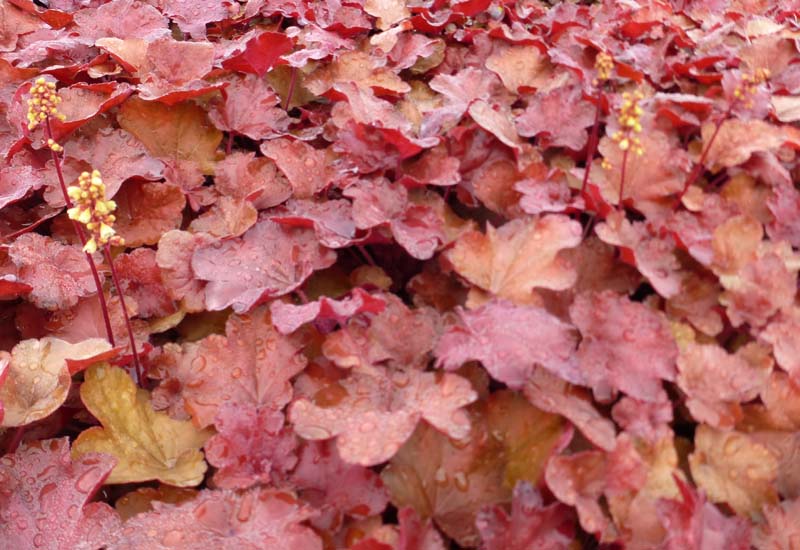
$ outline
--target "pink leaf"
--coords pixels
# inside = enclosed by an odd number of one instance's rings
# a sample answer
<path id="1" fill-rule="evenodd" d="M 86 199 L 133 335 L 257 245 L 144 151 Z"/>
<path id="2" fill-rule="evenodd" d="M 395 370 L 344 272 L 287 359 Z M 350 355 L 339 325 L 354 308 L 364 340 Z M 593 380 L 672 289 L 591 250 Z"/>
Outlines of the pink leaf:
<path id="1" fill-rule="evenodd" d="M 205 304 L 209 310 L 221 310 L 231 306 L 239 313 L 247 311 L 265 298 L 280 296 L 295 290 L 315 271 L 331 266 L 336 261 L 336 253 L 320 246 L 310 230 L 286 228 L 268 220 L 262 220 L 239 238 L 196 248 L 192 256 L 191 266 L 196 278 L 207 282 L 205 289 Z"/>
<path id="2" fill-rule="evenodd" d="M 29 233 L 18 237 L 10 247 L 7 253 L 18 269 L 19 281 L 34 287 L 28 297 L 38 307 L 51 310 L 62 309 L 76 305 L 80 297 L 88 296 L 96 292 L 95 283 L 84 253 L 76 246 L 64 245 L 50 238 L 33 233 Z"/>
<path id="3" fill-rule="evenodd" d="M 339 403 L 329 407 L 322 407 L 304 398 L 295 401 L 290 408 L 289 417 L 297 433 L 306 439 L 321 440 L 337 437 L 337 449 L 345 462 L 370 466 L 388 461 L 411 435 L 418 422 L 423 419 L 455 439 L 462 439 L 469 434 L 470 424 L 466 413 L 460 408 L 478 399 L 467 380 L 450 373 L 441 377 L 412 369 L 391 371 L 376 366 L 372 374 L 353 373 L 339 383 L 345 394 Z"/>
<path id="4" fill-rule="evenodd" d="M 207 461 L 217 469 L 213 478 L 214 486 L 225 489 L 245 489 L 257 484 L 271 484 L 272 480 L 292 470 L 298 461 L 295 452 L 295 436 L 290 430 L 284 429 L 284 415 L 276 410 L 264 407 L 255 407 L 233 403 L 225 403 L 219 410 L 214 423 L 218 433 L 207 441 L 204 448 Z"/>
<path id="5" fill-rule="evenodd" d="M 567 550 L 571 548 L 574 537 L 574 514 L 570 508 L 560 503 L 555 503 L 545 506 L 541 494 L 527 482 L 519 481 L 514 489 L 510 515 L 503 506 L 497 505 L 486 507 L 479 512 L 476 522 L 486 550 L 525 550 L 535 548 L 545 550 Z"/>
<path id="6" fill-rule="evenodd" d="M 355 288 L 349 297 L 339 300 L 334 300 L 324 296 L 313 302 L 297 306 L 281 301 L 276 301 L 271 304 L 272 322 L 281 334 L 292 333 L 304 324 L 316 320 L 334 321 L 341 324 L 347 319 L 361 312 L 380 313 L 385 309 L 385 301 L 379 297 L 374 297 L 360 288 Z"/>
<path id="7" fill-rule="evenodd" d="M 460 323 L 449 328 L 438 342 L 435 352 L 439 365 L 449 370 L 456 369 L 469 360 L 481 361 L 492 377 L 514 388 L 522 387 L 532 374 L 534 365 L 539 364 L 559 376 L 574 383 L 580 383 L 582 379 L 575 356 L 577 345 L 577 334 L 574 327 L 562 321 L 542 308 L 517 306 L 505 300 L 494 300 L 473 311 L 466 311 L 457 307 Z"/>
<path id="8" fill-rule="evenodd" d="M 323 512 L 332 512 L 337 516 L 365 517 L 382 513 L 388 502 L 388 495 L 379 475 L 368 468 L 343 462 L 331 441 L 309 441 L 303 445 L 299 455 L 299 462 L 291 475 L 291 479 L 305 499 Z"/>
<path id="9" fill-rule="evenodd" d="M 222 405 L 226 402 L 242 405 L 280 409 L 292 398 L 290 379 L 305 367 L 306 361 L 296 341 L 280 334 L 273 328 L 265 306 L 247 315 L 231 315 L 226 325 L 226 336 L 213 334 L 197 342 L 186 343 L 181 347 L 170 343 L 164 350 L 174 358 L 174 363 L 160 389 L 167 392 L 170 385 L 177 383 L 183 388 L 181 393 L 186 409 L 192 415 L 196 426 L 203 428 L 212 424 Z"/>
<path id="10" fill-rule="evenodd" d="M 277 550 L 322 550 L 322 543 L 317 534 L 301 523 L 314 515 L 310 508 L 302 504 L 289 494 L 270 489 L 255 489 L 247 492 L 239 493 L 231 491 L 201 491 L 197 498 L 174 505 L 153 501 L 153 511 L 135 515 L 115 532 L 112 547 L 122 550 L 137 550 L 145 548 L 172 549 L 176 550 L 202 547 L 251 549 L 266 548 Z"/>
<path id="11" fill-rule="evenodd" d="M 114 509 L 102 502 L 89 502 L 107 477 L 116 463 L 109 455 L 91 453 L 76 461 L 71 461 L 67 437 L 25 444 L 14 453 L 0 458 L 0 536 L 5 546 L 17 548 L 37 548 L 57 550 L 65 548 L 89 550 L 103 546 L 108 543 L 112 531 L 119 527 L 120 520 Z"/>
<path id="12" fill-rule="evenodd" d="M 583 293 L 577 296 L 569 314 L 583 336 L 578 352 L 581 372 L 599 400 L 608 400 L 617 389 L 633 397 L 650 402 L 662 400 L 664 393 L 660 380 L 675 380 L 675 364 L 678 354 L 678 350 L 665 319 L 661 315 L 644 305 L 630 300 L 611 291 L 606 291 L 599 293 Z M 642 361 L 642 353 L 647 353 L 647 361 Z"/>
<path id="13" fill-rule="evenodd" d="M 664 550 L 681 550 L 689 548 L 696 548 L 700 550 L 746 550 L 750 548 L 750 527 L 745 519 L 737 516 L 726 517 L 712 504 L 706 501 L 705 495 L 696 491 L 693 487 L 676 476 L 675 480 L 680 491 L 681 499 L 662 499 L 657 506 L 659 519 L 667 532 L 666 539 L 660 547 Z"/>

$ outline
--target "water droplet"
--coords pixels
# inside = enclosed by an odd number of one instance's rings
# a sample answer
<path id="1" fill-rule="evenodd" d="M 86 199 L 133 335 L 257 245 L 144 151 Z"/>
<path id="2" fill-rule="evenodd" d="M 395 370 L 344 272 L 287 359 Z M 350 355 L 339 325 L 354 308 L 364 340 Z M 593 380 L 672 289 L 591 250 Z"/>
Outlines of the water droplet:
<path id="1" fill-rule="evenodd" d="M 47 483 L 41 488 L 39 496 L 40 500 L 44 500 L 47 496 L 47 495 L 53 491 L 58 487 L 55 483 Z"/>
<path id="2" fill-rule="evenodd" d="M 460 491 L 464 492 L 469 488 L 469 483 L 467 478 L 464 472 L 459 471 L 454 474 L 454 480 L 456 488 Z"/>
<path id="3" fill-rule="evenodd" d="M 253 504 L 253 498 L 252 494 L 248 494 L 243 497 L 241 504 L 237 514 L 237 520 L 241 522 L 247 522 L 252 514 Z"/>
<path id="4" fill-rule="evenodd" d="M 363 433 L 368 433 L 374 430 L 376 426 L 373 422 L 366 421 L 359 428 L 359 430 Z"/>
<path id="5" fill-rule="evenodd" d="M 183 533 L 179 531 L 175 530 L 169 532 L 163 537 L 162 542 L 163 545 L 169 547 L 179 545 L 183 538 Z"/>
<path id="6" fill-rule="evenodd" d="M 723 447 L 723 451 L 725 455 L 732 456 L 736 454 L 739 446 L 738 441 L 735 437 L 730 437 L 725 443 Z"/>
<path id="7" fill-rule="evenodd" d="M 755 480 L 759 478 L 759 472 L 757 467 L 752 465 L 746 468 L 746 476 L 751 480 Z"/>
<path id="8" fill-rule="evenodd" d="M 442 485 L 446 485 L 448 481 L 448 477 L 443 467 L 439 467 L 435 473 L 434 478 L 437 484 Z"/>
<path id="9" fill-rule="evenodd" d="M 95 468 L 92 468 L 88 470 L 78 478 L 75 485 L 77 490 L 84 493 L 89 493 L 96 487 L 97 483 L 98 476 L 96 475 Z"/>
<path id="10" fill-rule="evenodd" d="M 190 364 L 192 369 L 195 373 L 199 373 L 204 371 L 207 365 L 207 362 L 204 356 L 198 356 L 191 360 Z"/>
<path id="11" fill-rule="evenodd" d="M 242 374 L 242 370 L 238 367 L 234 369 L 233 370 L 231 374 L 232 378 L 236 379 L 240 378 Z"/>
<path id="12" fill-rule="evenodd" d="M 313 158 L 309 157 L 307 157 L 304 162 L 305 166 L 309 168 L 312 168 L 315 164 L 315 162 Z"/>
<path id="13" fill-rule="evenodd" d="M 77 505 L 74 504 L 69 507 L 67 512 L 68 516 L 72 519 L 74 519 L 78 516 L 78 512 L 79 510 Z"/>
<path id="14" fill-rule="evenodd" d="M 622 335 L 623 339 L 624 340 L 628 342 L 633 342 L 636 338 L 636 334 L 634 330 L 630 329 L 625 329 L 627 330 L 624 330 Z"/>
<path id="15" fill-rule="evenodd" d="M 318 440 L 324 439 L 328 439 L 333 436 L 330 431 L 320 426 L 301 426 L 298 430 L 301 436 L 307 439 Z"/>
<path id="16" fill-rule="evenodd" d="M 408 386 L 410 382 L 410 378 L 407 372 L 402 370 L 398 370 L 393 373 L 391 377 L 393 384 L 399 388 L 404 388 Z"/>
<path id="17" fill-rule="evenodd" d="M 34 545 L 37 547 L 41 547 L 45 545 L 45 541 L 44 536 L 40 533 L 36 535 L 35 534 L 33 541 Z"/>

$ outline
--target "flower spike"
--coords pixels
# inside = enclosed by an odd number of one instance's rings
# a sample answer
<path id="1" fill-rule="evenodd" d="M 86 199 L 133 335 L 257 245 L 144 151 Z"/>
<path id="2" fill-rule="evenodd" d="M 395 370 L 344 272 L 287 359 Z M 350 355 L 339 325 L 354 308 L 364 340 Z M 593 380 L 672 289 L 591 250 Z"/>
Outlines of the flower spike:
<path id="1" fill-rule="evenodd" d="M 61 120 L 65 120 L 65 115 L 59 112 L 58 107 L 62 101 L 62 99 L 56 90 L 55 82 L 46 80 L 43 76 L 35 81 L 30 90 L 30 97 L 27 101 L 28 107 L 27 117 L 29 130 L 33 130 L 42 123 L 46 121 L 48 117 L 53 117 Z M 53 146 L 48 141 L 48 145 Z"/>
<path id="2" fill-rule="evenodd" d="M 107 244 L 114 246 L 120 246 L 124 244 L 124 240 L 116 234 L 113 225 L 116 219 L 113 213 L 116 208 L 116 202 L 105 198 L 106 189 L 99 171 L 94 169 L 92 173 L 84 172 L 80 175 L 77 185 L 68 187 L 67 192 L 76 205 L 67 211 L 69 218 L 85 226 L 91 236 L 87 241 L 84 247 L 84 252 L 93 253 Z"/>

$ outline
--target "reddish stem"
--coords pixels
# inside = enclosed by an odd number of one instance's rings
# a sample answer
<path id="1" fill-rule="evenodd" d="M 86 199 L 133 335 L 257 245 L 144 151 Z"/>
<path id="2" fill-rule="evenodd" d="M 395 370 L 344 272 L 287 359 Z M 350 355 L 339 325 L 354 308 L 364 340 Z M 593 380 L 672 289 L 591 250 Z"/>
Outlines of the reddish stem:
<path id="1" fill-rule="evenodd" d="M 705 148 L 703 150 L 697 164 L 695 165 L 684 183 L 683 189 L 678 196 L 674 209 L 677 209 L 680 205 L 683 197 L 690 187 L 698 178 L 702 172 L 708 154 L 720 130 L 722 125 L 731 113 L 732 105 L 721 118 L 719 118 L 715 124 L 715 128 L 709 141 Z"/>
<path id="2" fill-rule="evenodd" d="M 0 237 L 0 242 L 4 242 L 12 240 L 21 235 L 31 231 L 49 219 L 49 217 L 43 217 L 25 227 L 7 235 Z"/>
<path id="3" fill-rule="evenodd" d="M 234 134 L 232 130 L 231 132 L 229 132 L 227 141 L 226 146 L 226 154 L 227 156 L 231 155 L 234 137 Z"/>
<path id="4" fill-rule="evenodd" d="M 297 68 L 293 67 L 292 69 L 290 82 L 285 103 L 284 109 L 288 112 L 292 97 L 295 89 L 297 76 Z"/>
<path id="5" fill-rule="evenodd" d="M 91 254 L 85 253 L 92 274 L 99 298 L 108 340 L 112 347 L 115 346 L 115 342 L 106 300 L 95 262 Z M 54 163 L 63 197 L 67 208 L 72 208 L 72 202 L 68 194 L 60 159 L 56 153 L 50 148 L 51 155 Z M 82 245 L 85 246 L 87 241 L 86 236 L 81 226 L 75 220 L 71 220 L 74 229 Z M 49 116 L 45 120 L 45 125 L 46 139 L 52 139 L 52 131 Z"/>
<path id="6" fill-rule="evenodd" d="M 139 385 L 143 387 L 144 383 L 143 373 L 137 350 L 133 332 L 127 308 L 120 284 L 117 272 L 111 254 L 109 245 L 107 243 L 102 250 L 109 265 L 113 282 L 120 300 L 121 307 L 126 326 L 134 362 L 137 377 Z"/>
<path id="7" fill-rule="evenodd" d="M 595 153 L 598 140 L 600 116 L 602 108 L 602 93 L 598 93 L 597 103 L 595 117 L 587 147 L 587 152 L 585 164 L 585 170 L 581 190 L 582 196 L 588 183 L 593 158 Z"/>
<path id="8" fill-rule="evenodd" d="M 620 209 L 624 209 L 623 201 L 624 193 L 624 188 L 626 172 L 626 167 L 629 153 L 629 149 L 626 149 L 623 154 L 622 164 L 620 174 L 620 179 L 619 204 Z"/>
<path id="9" fill-rule="evenodd" d="M 6 445 L 5 454 L 12 454 L 16 451 L 20 444 L 23 438 L 24 434 L 26 430 L 26 426 L 19 426 L 14 430 L 12 435 Z"/>
<path id="10" fill-rule="evenodd" d="M 357 245 L 357 249 L 361 252 L 364 257 L 369 265 L 373 267 L 377 265 L 364 245 Z"/>

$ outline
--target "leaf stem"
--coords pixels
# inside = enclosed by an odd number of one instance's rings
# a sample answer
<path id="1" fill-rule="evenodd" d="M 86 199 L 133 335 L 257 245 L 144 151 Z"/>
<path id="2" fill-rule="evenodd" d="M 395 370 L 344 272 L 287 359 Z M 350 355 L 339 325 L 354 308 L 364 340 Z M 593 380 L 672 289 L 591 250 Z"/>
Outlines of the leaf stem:
<path id="1" fill-rule="evenodd" d="M 584 175 L 581 190 L 581 196 L 585 191 L 586 187 L 588 183 L 590 174 L 592 161 L 596 150 L 598 140 L 599 130 L 600 116 L 602 108 L 602 92 L 598 91 L 597 102 L 594 121 L 587 146 L 587 150 Z"/>
<path id="2" fill-rule="evenodd" d="M 623 200 L 624 196 L 624 188 L 626 173 L 626 167 L 630 150 L 626 149 L 623 153 L 623 157 L 622 162 L 620 173 L 620 184 L 619 199 L 618 201 L 620 209 L 624 210 Z"/>
<path id="3" fill-rule="evenodd" d="M 291 102 L 292 97 L 295 89 L 297 77 L 297 67 L 292 67 L 291 77 L 284 106 L 284 110 L 288 112 Z"/>
<path id="4" fill-rule="evenodd" d="M 732 105 L 720 119 L 719 117 L 715 124 L 715 128 L 710 138 L 708 143 L 703 150 L 697 164 L 695 165 L 684 183 L 683 189 L 678 196 L 674 207 L 675 211 L 680 205 L 683 197 L 690 187 L 698 178 L 702 172 L 708 154 L 724 122 L 729 116 L 732 110 Z"/>
<path id="5" fill-rule="evenodd" d="M 110 268 L 112 279 L 118 295 L 123 315 L 125 322 L 136 372 L 138 384 L 143 387 L 144 381 L 143 373 L 136 346 L 136 344 L 125 300 L 119 281 L 118 274 L 113 262 L 109 246 L 107 243 L 103 248 L 103 253 Z"/>
<path id="6" fill-rule="evenodd" d="M 99 299 L 108 340 L 111 345 L 115 347 L 115 342 L 106 300 L 102 285 L 93 256 L 86 251 L 85 255 L 93 276 Z M 72 208 L 72 202 L 68 194 L 61 164 L 61 160 L 56 152 L 50 147 L 51 156 L 53 160 L 64 200 L 67 208 Z M 85 245 L 87 241 L 86 236 L 81 226 L 75 220 L 71 220 L 74 229 L 82 245 Z M 52 139 L 53 135 L 49 115 L 45 120 L 45 131 L 47 139 Z"/>

